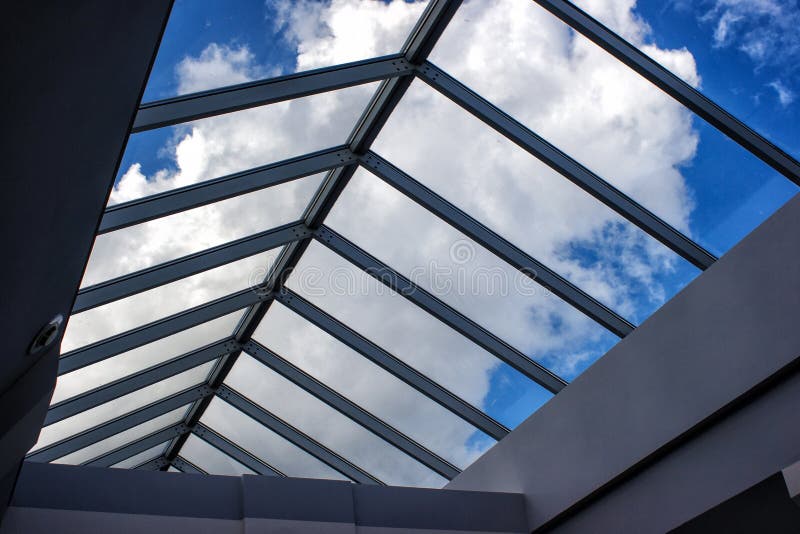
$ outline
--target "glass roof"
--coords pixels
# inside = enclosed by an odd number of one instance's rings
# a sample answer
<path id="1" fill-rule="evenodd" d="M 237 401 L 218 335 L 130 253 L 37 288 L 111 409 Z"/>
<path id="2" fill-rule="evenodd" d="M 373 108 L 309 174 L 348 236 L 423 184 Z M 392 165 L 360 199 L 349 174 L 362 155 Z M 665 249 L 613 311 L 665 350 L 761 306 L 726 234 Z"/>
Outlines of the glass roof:
<path id="1" fill-rule="evenodd" d="M 441 487 L 564 388 L 798 191 L 800 140 L 791 126 L 800 85 L 792 52 L 759 57 L 752 36 L 772 24 L 773 48 L 789 39 L 783 18 L 715 1 L 693 14 L 649 1 L 584 0 L 576 7 L 565 0 L 442 1 L 419 2 L 363 0 L 195 2 L 176 0 L 62 342 L 59 379 L 32 461 L 229 475 L 251 474 L 348 480 L 354 483 Z M 752 129 L 705 97 L 748 119 Z M 699 31 L 683 30 L 691 16 Z M 758 23 L 739 21 L 747 14 L 757 15 Z M 784 19 L 800 20 L 788 7 Z"/>

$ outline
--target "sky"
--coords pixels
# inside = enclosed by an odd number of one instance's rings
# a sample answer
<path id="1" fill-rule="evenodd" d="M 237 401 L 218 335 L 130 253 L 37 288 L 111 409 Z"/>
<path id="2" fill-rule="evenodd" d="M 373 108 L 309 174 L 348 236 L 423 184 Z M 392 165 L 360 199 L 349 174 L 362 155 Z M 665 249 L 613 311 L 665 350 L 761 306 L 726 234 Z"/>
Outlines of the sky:
<path id="1" fill-rule="evenodd" d="M 719 256 L 795 194 L 798 188 L 533 3 L 525 0 L 477 0 L 463 4 L 429 59 Z M 373 150 L 637 325 L 700 273 L 696 269 L 587 194 L 417 79 L 372 146 Z M 325 223 L 564 379 L 573 380 L 619 340 L 614 336 L 362 168 L 358 170 Z M 146 101 L 397 52 L 424 7 L 421 3 L 336 0 L 325 2 L 177 0 L 144 96 Z M 653 1 L 583 0 L 579 5 L 793 155 L 800 156 L 797 122 L 800 103 L 800 40 L 795 31 L 800 15 L 797 3 L 762 0 Z M 289 280 L 288 287 L 512 429 L 551 397 L 544 389 L 314 242 Z M 109 203 L 119 203 L 343 143 L 378 84 L 365 85 L 131 136 Z M 462 469 L 493 444 L 492 440 L 279 304 L 273 304 L 253 338 Z M 97 237 L 82 285 L 88 286 L 297 219 L 322 180 L 317 175 Z M 440 486 L 445 481 L 247 356 L 240 357 L 227 384 L 390 484 Z M 270 251 L 71 317 L 61 351 L 70 350 L 252 285 L 264 276 L 278 252 Z M 60 378 L 54 399 L 63 399 L 229 335 L 242 314 L 238 312 Z M 331 470 L 250 421 L 222 401 L 215 401 L 202 421 L 291 475 L 335 477 Z M 40 446 L 178 389 L 208 370 L 196 369 L 174 380 L 44 429 Z M 187 458 L 222 474 L 246 471 L 192 439 L 185 450 Z M 66 460 L 84 461 L 97 449 Z M 153 423 L 128 434 L 152 432 Z"/>

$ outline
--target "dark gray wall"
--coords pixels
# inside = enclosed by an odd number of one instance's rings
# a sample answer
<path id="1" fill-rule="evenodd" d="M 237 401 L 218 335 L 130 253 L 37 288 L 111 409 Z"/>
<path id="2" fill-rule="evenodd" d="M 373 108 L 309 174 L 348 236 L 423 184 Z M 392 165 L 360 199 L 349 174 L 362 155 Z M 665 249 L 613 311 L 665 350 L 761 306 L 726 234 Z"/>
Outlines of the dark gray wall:
<path id="1" fill-rule="evenodd" d="M 563 518 L 578 510 L 579 504 L 601 496 L 612 484 L 635 474 L 646 462 L 684 442 L 706 424 L 723 414 L 733 400 L 741 398 L 797 362 L 800 347 L 800 197 L 796 197 L 669 302 L 545 406 L 450 483 L 447 488 L 518 492 L 526 494 L 531 529 L 541 527 L 559 516 Z M 768 419 L 775 426 L 768 442 L 756 447 L 758 440 L 746 427 L 738 427 L 726 438 L 743 446 L 703 477 L 698 477 L 691 511 L 663 501 L 652 501 L 647 509 L 652 525 L 663 525 L 682 517 L 674 526 L 727 499 L 789 464 L 788 449 L 800 457 L 800 437 L 787 429 L 794 424 L 784 410 L 787 419 Z M 720 484 L 715 478 L 720 469 L 727 475 Z M 658 483 L 669 483 L 669 472 Z M 707 448 L 705 454 L 713 456 L 718 452 Z M 669 492 L 661 497 L 682 497 Z"/>
<path id="2" fill-rule="evenodd" d="M 4 509 L 23 454 L 36 442 L 55 382 L 59 343 L 34 357 L 26 353 L 37 332 L 57 314 L 68 316 L 135 111 L 172 1 L 168 0 L 76 0 L 61 2 L 35 0 L 5 4 L 0 24 L 3 120 L 0 159 L 3 163 L 2 194 L 3 206 L 0 212 L 3 258 L 0 267 L 3 292 L 0 302 L 0 336 L 4 340 L 0 368 L 0 518 Z"/>
<path id="3" fill-rule="evenodd" d="M 348 482 L 260 476 L 226 477 L 162 472 L 67 466 L 53 464 L 25 463 L 8 514 L 0 530 L 0 534 L 20 533 L 85 532 L 88 524 L 104 532 L 100 525 L 108 525 L 108 531 L 166 533 L 172 534 L 206 532 L 340 532 L 407 532 L 444 534 L 448 532 L 522 533 L 527 531 L 523 497 L 517 494 L 456 491 L 355 485 Z"/>

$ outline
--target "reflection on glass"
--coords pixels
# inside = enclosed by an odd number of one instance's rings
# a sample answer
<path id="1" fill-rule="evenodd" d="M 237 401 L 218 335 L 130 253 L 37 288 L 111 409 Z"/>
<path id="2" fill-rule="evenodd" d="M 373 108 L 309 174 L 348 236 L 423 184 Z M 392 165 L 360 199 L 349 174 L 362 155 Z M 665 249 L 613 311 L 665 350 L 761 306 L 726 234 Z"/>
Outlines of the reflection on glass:
<path id="1" fill-rule="evenodd" d="M 279 250 L 275 249 L 240 260 L 91 309 L 71 316 L 69 320 L 61 348 L 63 353 L 129 330 L 250 287 L 261 282 L 266 275 Z"/>
<path id="2" fill-rule="evenodd" d="M 147 462 L 156 458 L 162 454 L 169 442 L 167 441 L 150 448 L 127 459 L 117 463 L 111 466 L 112 468 L 129 469 L 135 468 Z"/>
<path id="3" fill-rule="evenodd" d="M 723 254 L 799 189 L 694 116 L 688 110 L 594 44 L 533 3 L 510 0 L 498 3 L 475 2 L 465 5 L 437 45 L 432 61 L 680 230 L 685 231 L 716 254 Z M 691 79 L 698 80 L 692 56 L 684 51 L 651 50 L 651 55 Z M 493 152 L 488 146 L 476 151 L 472 146 L 460 146 L 466 157 Z M 432 123 L 450 126 L 433 113 L 426 115 Z M 514 69 L 495 58 L 506 58 L 514 63 Z"/>
<path id="4" fill-rule="evenodd" d="M 791 2 L 720 2 L 713 8 L 703 2 L 677 4 L 651 0 L 641 0 L 633 4 L 622 5 L 615 9 L 603 2 L 583 1 L 575 3 L 585 11 L 690 84 L 698 87 L 706 95 L 796 157 L 800 156 L 800 143 L 795 126 L 800 119 L 797 91 L 800 84 L 800 73 L 794 68 L 800 58 L 800 49 L 796 44 L 796 27 L 800 17 L 800 6 Z"/>
<path id="5" fill-rule="evenodd" d="M 552 396 L 548 391 L 448 327 L 402 296 L 392 292 L 385 286 L 320 244 L 314 242 L 308 248 L 287 283 L 289 287 L 363 335 L 457 395 L 483 410 L 511 429 L 537 409 Z M 281 344 L 281 337 L 274 325 L 262 322 L 265 339 L 274 339 Z M 270 328 L 274 333 L 268 334 Z"/>
<path id="6" fill-rule="evenodd" d="M 442 487 L 447 481 L 354 422 L 272 371 L 246 354 L 241 354 L 226 380 L 230 386 L 267 410 L 389 485 Z"/>
<path id="7" fill-rule="evenodd" d="M 377 87 L 376 83 L 362 85 L 198 120 L 177 126 L 137 133 L 130 136 L 120 170 L 109 200 L 110 205 L 128 201 L 257 167 L 344 144 L 349 131 L 353 128 Z M 290 201 L 299 204 L 299 198 Z"/>
<path id="8" fill-rule="evenodd" d="M 462 469 L 492 445 L 494 441 L 443 407 L 387 372 L 309 322 L 277 303 L 273 303 L 254 334 L 253 338 L 382 420 Z"/>
<path id="9" fill-rule="evenodd" d="M 55 390 L 51 401 L 51 405 L 143 370 L 231 336 L 244 313 L 243 309 L 131 350 L 69 373 L 60 376 L 57 381 Z"/>
<path id="10" fill-rule="evenodd" d="M 149 101 L 187 93 L 344 63 L 398 52 L 424 7 L 425 2 L 381 1 L 349 2 L 299 2 L 247 0 L 236 0 L 219 3 L 178 0 L 173 7 L 143 99 Z"/>
<path id="11" fill-rule="evenodd" d="M 297 220 L 321 182 L 322 173 L 282 184 L 115 231 L 97 236 L 81 285 L 85 287 L 198 252 Z"/>
<path id="12" fill-rule="evenodd" d="M 538 361 L 563 378 L 572 379 L 603 354 L 616 342 L 617 338 L 576 310 L 381 181 L 366 171 L 359 171 L 352 179 L 329 216 L 328 224 L 368 252 L 532 358 Z M 357 219 L 349 216 L 355 210 L 360 214 Z"/>
<path id="13" fill-rule="evenodd" d="M 75 415 L 44 427 L 41 432 L 37 443 L 32 450 L 36 450 L 88 429 L 124 415 L 147 405 L 204 382 L 216 362 L 212 361 L 161 381 Z"/>
<path id="14" fill-rule="evenodd" d="M 201 422 L 265 462 L 290 477 L 348 480 L 345 476 L 320 461 L 222 400 L 214 398 L 204 413 Z"/>
<path id="15" fill-rule="evenodd" d="M 178 423 L 183 419 L 189 405 L 182 407 L 162 415 L 84 448 L 53 461 L 53 463 L 76 465 L 92 460 L 120 447 L 133 442 L 143 437 Z"/>
<path id="16" fill-rule="evenodd" d="M 205 441 L 193 435 L 190 435 L 181 449 L 180 456 L 199 467 L 208 474 L 238 476 L 244 474 L 257 474 L 248 468 Z"/>

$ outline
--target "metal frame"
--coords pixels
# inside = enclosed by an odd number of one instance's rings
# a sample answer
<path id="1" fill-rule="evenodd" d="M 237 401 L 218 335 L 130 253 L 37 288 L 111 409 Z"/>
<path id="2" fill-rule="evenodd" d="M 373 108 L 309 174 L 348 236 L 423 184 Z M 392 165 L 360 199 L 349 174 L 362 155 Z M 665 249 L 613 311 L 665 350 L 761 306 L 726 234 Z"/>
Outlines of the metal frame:
<path id="1" fill-rule="evenodd" d="M 51 406 L 45 424 L 51 424 L 214 359 L 220 360 L 205 384 L 201 384 L 33 452 L 28 460 L 49 462 L 178 408 L 191 405 L 184 420 L 86 462 L 91 465 L 112 465 L 167 439 L 172 441 L 162 456 L 141 464 L 137 469 L 165 469 L 171 466 L 188 474 L 205 471 L 180 456 L 180 449 L 192 433 L 259 474 L 285 476 L 278 469 L 202 424 L 203 413 L 213 398 L 222 399 L 355 482 L 381 485 L 381 481 L 226 385 L 224 380 L 243 350 L 268 367 L 435 472 L 450 480 L 460 472 L 455 466 L 250 338 L 274 299 L 493 438 L 501 439 L 509 429 L 283 286 L 313 238 L 320 243 L 551 392 L 558 393 L 567 383 L 493 334 L 322 224 L 359 164 L 510 265 L 524 273 L 616 335 L 624 338 L 636 326 L 369 149 L 414 78 L 419 78 L 700 269 L 706 269 L 716 261 L 716 257 L 426 59 L 459 6 L 461 1 L 435 0 L 430 3 L 399 53 L 140 105 L 132 133 L 381 80 L 380 85 L 345 144 L 107 208 L 97 232 L 103 234 L 326 171 L 325 179 L 298 221 L 79 290 L 72 312 L 77 313 L 279 246 L 284 248 L 261 284 L 61 355 L 59 374 L 67 373 L 238 310 L 248 310 L 230 337 Z M 566 0 L 535 0 L 538 4 L 574 28 L 795 183 L 800 184 L 800 163 Z"/>

